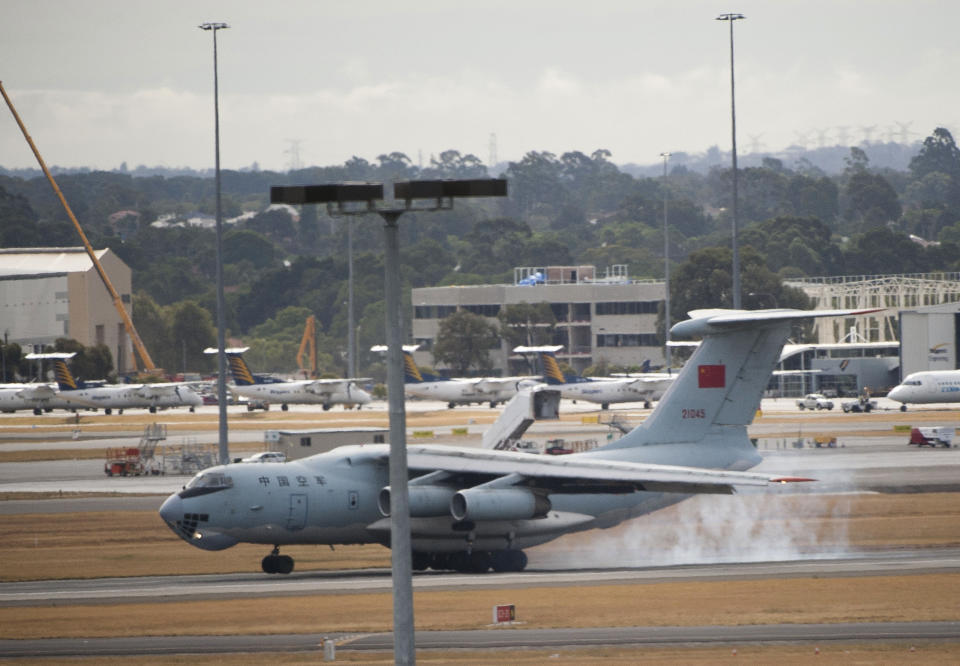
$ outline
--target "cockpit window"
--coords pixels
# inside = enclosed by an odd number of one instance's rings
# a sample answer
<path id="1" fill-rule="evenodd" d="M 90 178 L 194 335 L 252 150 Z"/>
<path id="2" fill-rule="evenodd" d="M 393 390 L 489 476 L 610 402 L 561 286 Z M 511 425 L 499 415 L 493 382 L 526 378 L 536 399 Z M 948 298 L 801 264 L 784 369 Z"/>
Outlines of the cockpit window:
<path id="1" fill-rule="evenodd" d="M 179 494 L 181 498 L 207 494 L 227 489 L 233 487 L 233 482 L 231 477 L 221 472 L 209 472 L 205 471 L 198 474 L 189 482 Z"/>
<path id="2" fill-rule="evenodd" d="M 906 380 L 908 381 L 904 381 L 904 385 L 916 386 L 920 386 L 921 385 L 921 381 L 917 380 Z"/>

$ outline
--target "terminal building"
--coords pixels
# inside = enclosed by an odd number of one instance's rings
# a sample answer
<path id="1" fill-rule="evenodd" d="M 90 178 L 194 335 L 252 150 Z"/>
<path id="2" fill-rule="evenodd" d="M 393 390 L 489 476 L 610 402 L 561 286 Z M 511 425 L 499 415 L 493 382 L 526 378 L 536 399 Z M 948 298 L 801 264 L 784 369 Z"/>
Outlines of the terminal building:
<path id="1" fill-rule="evenodd" d="M 629 278 L 626 265 L 617 265 L 598 275 L 593 265 L 514 268 L 513 284 L 477 285 L 418 288 L 412 290 L 414 342 L 420 346 L 414 357 L 418 364 L 432 365 L 431 351 L 442 319 L 458 310 L 465 310 L 486 317 L 493 323 L 504 306 L 524 303 L 533 304 L 548 303 L 556 319 L 553 343 L 564 347 L 556 356 L 579 372 L 602 362 L 622 366 L 639 366 L 647 359 L 656 366 L 664 363 L 663 346 L 656 329 L 658 311 L 664 301 L 665 289 L 663 280 Z M 512 352 L 505 341 L 490 353 L 495 375 L 513 374 L 508 363 Z"/>
<path id="2" fill-rule="evenodd" d="M 26 248 L 0 249 L 0 334 L 5 342 L 15 342 L 28 351 L 41 351 L 42 345 L 52 345 L 57 338 L 71 338 L 86 346 L 104 344 L 110 350 L 117 373 L 133 370 L 132 347 L 119 314 L 91 259 L 82 247 L 65 248 Z M 131 269 L 109 249 L 95 250 L 97 257 L 117 291 L 127 311 L 131 313 Z"/>
<path id="3" fill-rule="evenodd" d="M 801 289 L 814 302 L 814 309 L 880 309 L 871 314 L 817 320 L 812 330 L 813 343 L 786 346 L 768 395 L 795 395 L 823 391 L 841 396 L 862 393 L 865 389 L 880 395 L 911 372 L 930 369 L 955 369 L 960 367 L 960 273 L 933 273 L 927 274 L 793 278 L 785 284 Z M 456 286 L 413 289 L 413 340 L 420 346 L 415 358 L 418 364 L 432 364 L 431 350 L 442 318 L 462 309 L 487 317 L 492 323 L 504 305 L 547 302 L 558 321 L 551 344 L 563 345 L 557 356 L 579 372 L 600 362 L 623 366 L 637 366 L 647 359 L 658 365 L 664 362 L 663 346 L 656 332 L 657 315 L 665 297 L 664 281 L 630 279 L 625 265 L 617 265 L 598 275 L 593 266 L 516 267 L 512 284 Z M 505 342 L 490 352 L 495 374 L 513 374 L 519 368 L 510 369 L 510 352 Z"/>

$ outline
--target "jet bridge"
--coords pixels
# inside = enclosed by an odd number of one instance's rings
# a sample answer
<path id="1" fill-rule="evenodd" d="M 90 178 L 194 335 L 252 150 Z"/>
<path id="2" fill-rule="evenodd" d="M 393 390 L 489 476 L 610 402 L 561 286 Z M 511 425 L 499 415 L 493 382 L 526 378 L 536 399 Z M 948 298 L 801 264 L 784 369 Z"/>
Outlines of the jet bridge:
<path id="1" fill-rule="evenodd" d="M 532 387 L 520 389 L 512 399 L 507 402 L 501 414 L 491 427 L 484 432 L 482 438 L 483 448 L 502 450 L 510 450 L 535 420 L 555 420 L 559 418 L 560 392 L 544 384 Z"/>

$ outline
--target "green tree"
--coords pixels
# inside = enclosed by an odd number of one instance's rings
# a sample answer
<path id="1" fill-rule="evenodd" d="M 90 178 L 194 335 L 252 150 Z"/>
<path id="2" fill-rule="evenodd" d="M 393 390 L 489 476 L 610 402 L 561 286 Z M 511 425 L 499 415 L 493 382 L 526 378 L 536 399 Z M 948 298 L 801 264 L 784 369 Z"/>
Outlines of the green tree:
<path id="1" fill-rule="evenodd" d="M 175 368 L 186 371 L 193 370 L 202 372 L 211 370 L 215 363 L 215 356 L 203 353 L 205 348 L 217 346 L 216 330 L 210 312 L 193 301 L 184 301 L 173 306 L 170 322 L 170 335 L 178 362 L 167 370 Z"/>
<path id="2" fill-rule="evenodd" d="M 552 343 L 557 321 L 556 317 L 548 302 L 533 303 L 522 302 L 518 304 L 511 304 L 503 306 L 498 314 L 500 325 L 500 333 L 511 349 L 520 345 L 543 345 Z"/>
<path id="3" fill-rule="evenodd" d="M 682 321 L 690 310 L 709 308 L 731 308 L 733 303 L 731 270 L 732 266 L 732 250 L 725 247 L 714 247 L 692 252 L 685 263 L 680 265 L 676 273 L 671 279 L 671 321 Z M 740 257 L 742 301 L 745 306 L 754 309 L 774 307 L 807 309 L 810 301 L 801 290 L 786 286 L 780 277 L 766 266 L 763 257 L 750 246 L 741 247 Z"/>
<path id="4" fill-rule="evenodd" d="M 147 292 L 141 290 L 134 293 L 133 298 L 132 319 L 137 332 L 148 351 L 155 364 L 160 367 L 172 369 L 179 366 L 175 361 L 173 346 L 168 319 L 163 310 L 150 296 Z"/>
<path id="5" fill-rule="evenodd" d="M 107 346 L 103 344 L 86 347 L 76 340 L 69 338 L 59 338 L 54 341 L 54 352 L 76 353 L 74 357 L 68 361 L 72 373 L 77 379 L 86 380 L 109 379 L 113 375 L 114 369 L 111 352 Z"/>
<path id="6" fill-rule="evenodd" d="M 457 375 L 467 375 L 470 368 L 475 367 L 481 372 L 489 372 L 492 367 L 489 351 L 496 346 L 499 340 L 497 328 L 481 316 L 465 310 L 460 310 L 441 320 L 436 340 L 432 352 L 435 363 L 448 365 Z"/>

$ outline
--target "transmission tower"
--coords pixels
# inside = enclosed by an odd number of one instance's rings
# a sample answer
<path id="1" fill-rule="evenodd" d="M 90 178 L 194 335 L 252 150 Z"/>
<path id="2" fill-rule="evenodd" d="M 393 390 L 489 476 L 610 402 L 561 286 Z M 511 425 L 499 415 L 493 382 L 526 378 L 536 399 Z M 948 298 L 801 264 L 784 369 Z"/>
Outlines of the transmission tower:
<path id="1" fill-rule="evenodd" d="M 288 171 L 292 171 L 299 170 L 302 166 L 300 159 L 300 145 L 303 141 L 300 139 L 285 139 L 290 145 L 288 149 L 284 151 L 284 154 L 289 155 L 288 166 Z"/>

